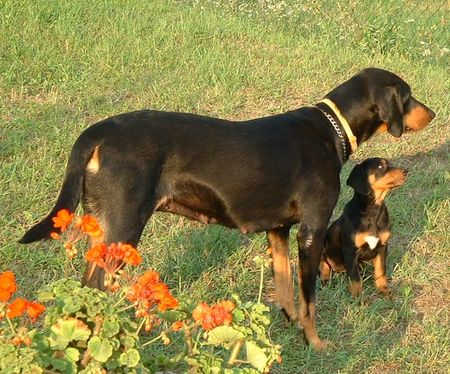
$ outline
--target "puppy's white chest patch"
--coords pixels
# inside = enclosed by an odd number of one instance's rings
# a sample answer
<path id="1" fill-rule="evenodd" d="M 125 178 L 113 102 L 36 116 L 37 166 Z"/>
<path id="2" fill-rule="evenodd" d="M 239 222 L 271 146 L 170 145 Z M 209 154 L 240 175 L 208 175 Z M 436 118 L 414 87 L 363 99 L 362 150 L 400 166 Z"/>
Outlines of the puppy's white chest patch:
<path id="1" fill-rule="evenodd" d="M 379 238 L 374 236 L 366 236 L 365 239 L 366 242 L 372 250 L 375 249 L 379 241 Z"/>

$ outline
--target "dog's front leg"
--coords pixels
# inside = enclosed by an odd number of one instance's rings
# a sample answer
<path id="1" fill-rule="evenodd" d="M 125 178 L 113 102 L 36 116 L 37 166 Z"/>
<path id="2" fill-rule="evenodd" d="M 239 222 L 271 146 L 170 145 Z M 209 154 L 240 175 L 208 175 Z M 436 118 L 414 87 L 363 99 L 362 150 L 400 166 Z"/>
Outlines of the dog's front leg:
<path id="1" fill-rule="evenodd" d="M 386 266 L 387 248 L 387 244 L 381 245 L 376 256 L 373 260 L 374 272 L 374 279 L 376 287 L 379 291 L 385 295 L 388 295 L 391 291 L 386 274 Z"/>
<path id="2" fill-rule="evenodd" d="M 362 293 L 362 282 L 359 270 L 359 264 L 355 246 L 351 242 L 343 244 L 344 265 L 348 276 L 350 280 L 349 290 L 352 296 L 356 297 Z"/>
<path id="3" fill-rule="evenodd" d="M 300 326 L 303 330 L 308 343 L 312 345 L 317 350 L 322 350 L 326 348 L 327 343 L 319 338 L 315 325 L 315 300 L 316 280 L 323 249 L 324 240 L 326 228 L 319 230 L 313 230 L 308 226 L 304 224 L 300 224 L 297 239 L 299 251 L 299 269 L 298 274 L 300 290 L 300 305 L 299 322 Z"/>
<path id="4" fill-rule="evenodd" d="M 291 321 L 297 319 L 297 313 L 295 309 L 292 274 L 289 257 L 289 233 L 290 227 L 285 228 L 268 230 L 267 235 L 268 241 L 271 248 L 271 253 L 273 262 L 272 265 L 275 289 L 275 301 L 283 310 Z"/>

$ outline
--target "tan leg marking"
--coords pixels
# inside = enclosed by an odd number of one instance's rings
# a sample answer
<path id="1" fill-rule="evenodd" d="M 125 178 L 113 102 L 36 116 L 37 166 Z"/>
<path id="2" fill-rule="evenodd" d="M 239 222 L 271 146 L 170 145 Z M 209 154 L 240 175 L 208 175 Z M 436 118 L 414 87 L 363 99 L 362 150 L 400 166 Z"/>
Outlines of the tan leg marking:
<path id="1" fill-rule="evenodd" d="M 331 268 L 329 264 L 323 259 L 322 258 L 320 265 L 320 277 L 321 281 L 326 281 L 330 280 L 331 276 Z"/>
<path id="2" fill-rule="evenodd" d="M 297 318 L 297 314 L 295 310 L 293 284 L 291 268 L 289 258 L 289 250 L 288 239 L 285 235 L 274 230 L 268 230 L 268 239 L 271 246 L 271 253 L 273 262 L 272 264 L 274 277 L 275 295 L 276 303 L 285 310 L 291 320 L 295 320 Z"/>
<path id="3" fill-rule="evenodd" d="M 384 269 L 384 260 L 381 255 L 378 254 L 373 260 L 374 272 L 374 276 L 375 284 L 377 289 L 384 294 L 389 294 L 391 290 L 390 289 L 386 275 Z"/>
<path id="4" fill-rule="evenodd" d="M 301 263 L 299 263 L 298 277 L 299 281 L 299 288 L 300 290 L 299 295 L 300 309 L 298 325 L 304 332 L 307 341 L 314 349 L 318 351 L 322 351 L 326 349 L 328 342 L 319 338 L 316 328 L 315 323 L 315 302 L 306 303 L 302 289 Z"/>
<path id="5" fill-rule="evenodd" d="M 91 158 L 87 164 L 86 168 L 89 172 L 94 173 L 94 174 L 98 172 L 100 166 L 99 151 L 99 147 L 98 144 L 95 148 L 95 149 Z"/>
<path id="6" fill-rule="evenodd" d="M 360 295 L 362 292 L 362 281 L 351 281 L 349 287 L 349 288 L 351 295 L 355 297 Z"/>

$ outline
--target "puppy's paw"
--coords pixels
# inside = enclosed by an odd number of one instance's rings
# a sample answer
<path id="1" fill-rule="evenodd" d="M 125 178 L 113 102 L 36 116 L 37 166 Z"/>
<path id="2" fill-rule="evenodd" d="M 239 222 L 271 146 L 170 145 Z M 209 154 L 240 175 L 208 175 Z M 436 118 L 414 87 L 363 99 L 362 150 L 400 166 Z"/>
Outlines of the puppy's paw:
<path id="1" fill-rule="evenodd" d="M 361 295 L 362 291 L 362 282 L 360 281 L 352 281 L 350 284 L 349 288 L 350 292 L 353 297 L 357 297 L 357 296 Z"/>
<path id="2" fill-rule="evenodd" d="M 388 280 L 386 276 L 384 276 L 377 279 L 376 279 L 375 283 L 377 290 L 386 296 L 387 296 L 391 293 L 391 289 L 388 283 Z"/>

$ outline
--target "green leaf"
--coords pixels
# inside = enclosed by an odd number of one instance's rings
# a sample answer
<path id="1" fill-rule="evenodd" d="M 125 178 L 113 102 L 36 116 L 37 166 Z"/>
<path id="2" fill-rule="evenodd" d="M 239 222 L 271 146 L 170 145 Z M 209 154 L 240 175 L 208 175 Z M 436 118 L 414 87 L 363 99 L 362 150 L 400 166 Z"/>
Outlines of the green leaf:
<path id="1" fill-rule="evenodd" d="M 107 340 L 101 339 L 97 336 L 91 338 L 88 343 L 88 348 L 90 353 L 94 358 L 95 359 L 100 362 L 106 362 L 110 356 L 111 356 L 113 351 L 111 343 Z"/>
<path id="2" fill-rule="evenodd" d="M 57 323 L 50 328 L 52 333 L 49 339 L 52 348 L 58 350 L 64 350 L 71 341 L 83 341 L 88 339 L 91 333 L 91 331 L 86 324 L 79 320 L 75 318 L 71 318 L 66 320 L 59 319 Z"/>
<path id="3" fill-rule="evenodd" d="M 78 297 L 69 297 L 64 300 L 64 305 L 62 309 L 63 313 L 66 314 L 72 314 L 76 312 L 81 309 L 81 305 L 80 300 Z"/>
<path id="4" fill-rule="evenodd" d="M 247 357 L 247 361 L 252 365 L 262 372 L 266 367 L 268 360 L 268 358 L 265 353 L 264 350 L 259 347 L 254 343 L 251 341 L 246 341 L 245 345 L 246 347 Z"/>
<path id="5" fill-rule="evenodd" d="M 135 349 L 130 349 L 123 353 L 122 353 L 119 360 L 121 364 L 127 367 L 133 367 L 137 366 L 140 360 L 140 356 L 139 352 Z"/>
<path id="6" fill-rule="evenodd" d="M 106 319 L 103 324 L 102 327 L 102 333 L 101 331 L 102 336 L 106 338 L 110 338 L 117 334 L 119 332 L 120 328 L 119 322 L 115 319 Z"/>
<path id="7" fill-rule="evenodd" d="M 159 313 L 159 317 L 166 321 L 171 322 L 173 322 L 172 323 L 176 321 L 185 319 L 187 314 L 181 311 L 173 310 L 169 310 L 171 311 L 167 311 Z"/>
<path id="8" fill-rule="evenodd" d="M 120 339 L 121 343 L 125 348 L 127 350 L 134 347 L 136 339 L 130 336 L 122 336 Z"/>
<path id="9" fill-rule="evenodd" d="M 45 290 L 38 293 L 38 300 L 42 302 L 44 302 L 52 300 L 55 298 L 53 292 Z"/>
<path id="10" fill-rule="evenodd" d="M 208 342 L 215 345 L 220 344 L 226 343 L 238 340 L 245 336 L 239 331 L 230 326 L 219 326 L 209 331 L 208 338 Z"/>
<path id="11" fill-rule="evenodd" d="M 243 322 L 241 321 L 245 320 L 245 313 L 240 309 L 236 308 L 232 311 L 233 321 L 233 322 L 238 323 Z"/>
<path id="12" fill-rule="evenodd" d="M 68 347 L 65 351 L 65 355 L 71 360 L 74 362 L 77 362 L 80 358 L 80 353 L 77 348 Z"/>

